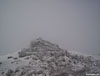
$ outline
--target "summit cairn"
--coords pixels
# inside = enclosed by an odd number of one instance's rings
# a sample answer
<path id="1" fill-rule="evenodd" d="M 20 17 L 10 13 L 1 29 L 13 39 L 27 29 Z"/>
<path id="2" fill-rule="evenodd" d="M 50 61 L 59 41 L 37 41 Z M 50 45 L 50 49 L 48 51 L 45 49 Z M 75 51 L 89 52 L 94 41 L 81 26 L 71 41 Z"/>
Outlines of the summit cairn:
<path id="1" fill-rule="evenodd" d="M 23 48 L 19 53 L 19 57 L 23 57 L 31 55 L 35 53 L 36 52 L 41 52 L 54 51 L 60 51 L 62 49 L 60 48 L 59 47 L 59 46 L 48 41 L 44 40 L 43 39 L 39 37 L 38 39 L 37 37 L 37 39 L 30 42 L 30 46 L 27 48 Z"/>

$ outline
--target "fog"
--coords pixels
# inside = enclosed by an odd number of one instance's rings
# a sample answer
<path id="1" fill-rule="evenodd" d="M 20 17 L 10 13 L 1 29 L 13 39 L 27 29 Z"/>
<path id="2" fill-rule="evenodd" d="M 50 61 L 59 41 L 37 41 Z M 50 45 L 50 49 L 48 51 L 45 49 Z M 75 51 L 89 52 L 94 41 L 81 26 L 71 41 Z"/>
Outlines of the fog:
<path id="1" fill-rule="evenodd" d="M 46 40 L 50 41 L 54 43 L 59 44 L 60 47 L 70 50 L 73 50 L 84 53 L 89 54 L 98 55 L 96 54 L 100 53 L 100 1 L 98 0 L 0 0 L 0 55 L 5 55 L 9 53 L 14 52 L 28 45 L 30 41 L 35 39 L 39 37 L 41 37 Z"/>

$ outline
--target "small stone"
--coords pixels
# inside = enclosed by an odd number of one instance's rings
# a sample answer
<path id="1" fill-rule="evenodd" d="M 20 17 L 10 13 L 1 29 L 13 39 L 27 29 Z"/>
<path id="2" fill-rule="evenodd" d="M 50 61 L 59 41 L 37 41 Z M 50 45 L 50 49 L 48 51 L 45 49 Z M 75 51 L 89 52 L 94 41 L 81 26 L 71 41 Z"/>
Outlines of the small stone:
<path id="1" fill-rule="evenodd" d="M 2 63 L 3 62 L 0 62 L 0 66 Z"/>
<path id="2" fill-rule="evenodd" d="M 0 73 L 3 74 L 4 74 L 4 72 Z"/>
<path id="3" fill-rule="evenodd" d="M 14 58 L 12 56 L 8 56 L 8 59 Z"/>
<path id="4" fill-rule="evenodd" d="M 15 60 L 19 58 L 16 57 L 12 59 L 14 59 Z"/>

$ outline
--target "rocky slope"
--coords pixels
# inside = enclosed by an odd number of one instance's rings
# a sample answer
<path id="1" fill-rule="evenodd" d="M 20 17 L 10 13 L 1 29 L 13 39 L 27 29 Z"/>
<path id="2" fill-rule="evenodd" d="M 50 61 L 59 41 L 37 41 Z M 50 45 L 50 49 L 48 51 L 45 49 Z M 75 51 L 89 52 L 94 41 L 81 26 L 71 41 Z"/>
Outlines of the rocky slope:
<path id="1" fill-rule="evenodd" d="M 61 48 L 57 45 L 49 42 L 40 38 L 37 39 L 33 41 L 31 41 L 30 46 L 26 48 L 24 48 L 16 52 L 5 56 L 1 56 L 0 59 L 0 76 L 93 76 L 100 76 L 100 60 L 98 60 L 94 58 L 91 56 L 85 56 L 80 54 L 74 53 L 71 52 Z"/>

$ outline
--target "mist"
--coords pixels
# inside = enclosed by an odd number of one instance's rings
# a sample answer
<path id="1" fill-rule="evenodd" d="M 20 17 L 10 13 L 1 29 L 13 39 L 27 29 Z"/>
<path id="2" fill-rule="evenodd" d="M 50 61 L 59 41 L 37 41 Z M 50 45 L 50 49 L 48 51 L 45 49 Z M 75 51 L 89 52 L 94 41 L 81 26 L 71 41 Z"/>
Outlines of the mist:
<path id="1" fill-rule="evenodd" d="M 69 50 L 73 50 L 84 53 L 88 54 L 97 55 L 99 52 L 100 54 L 100 1 L 98 0 L 48 0 L 50 1 L 44 0 L 0 0 L 0 55 L 5 55 L 9 53 L 14 52 L 28 45 L 30 41 L 35 39 L 39 37 L 41 37 L 45 40 L 47 40 L 59 45 L 61 47 Z"/>

